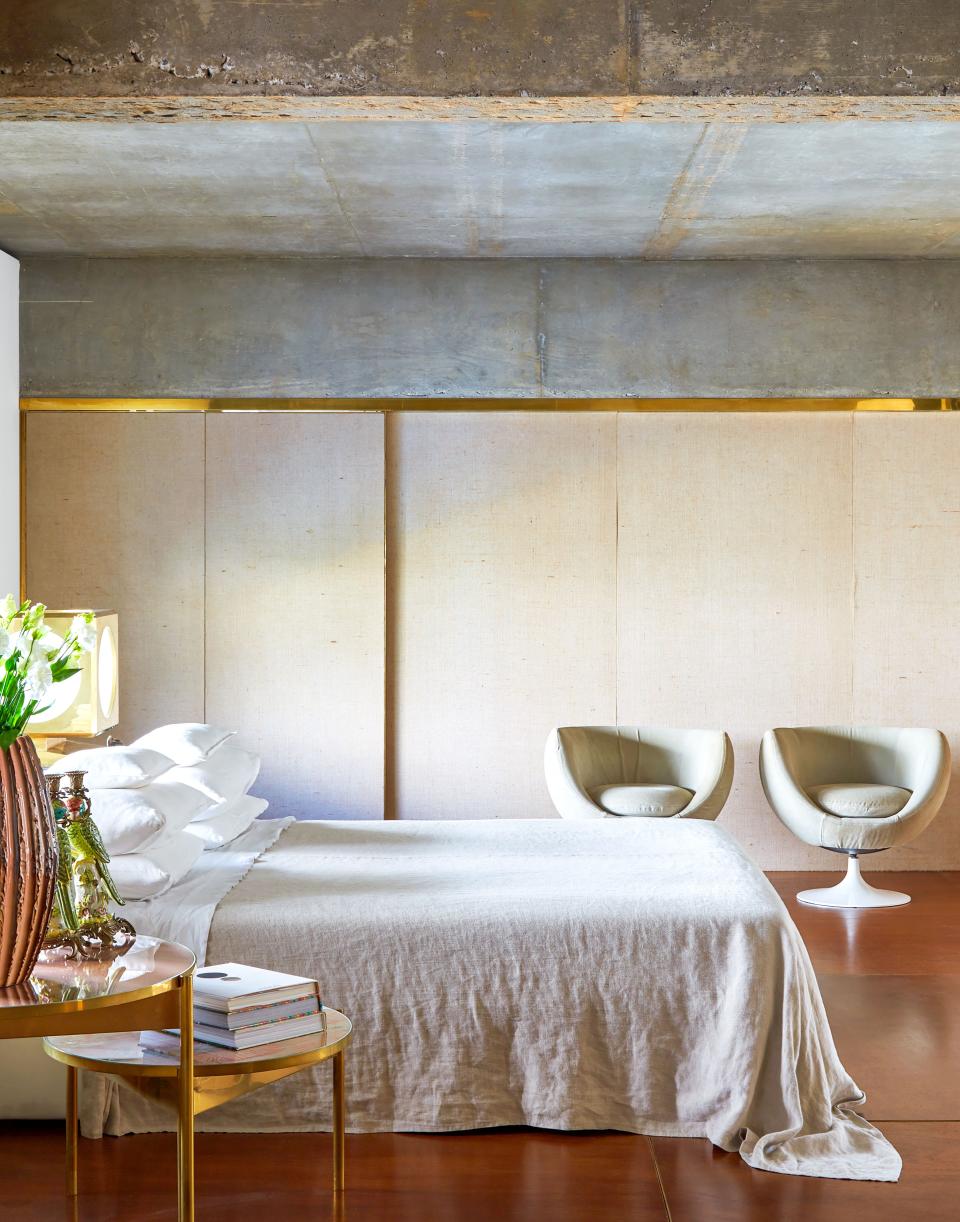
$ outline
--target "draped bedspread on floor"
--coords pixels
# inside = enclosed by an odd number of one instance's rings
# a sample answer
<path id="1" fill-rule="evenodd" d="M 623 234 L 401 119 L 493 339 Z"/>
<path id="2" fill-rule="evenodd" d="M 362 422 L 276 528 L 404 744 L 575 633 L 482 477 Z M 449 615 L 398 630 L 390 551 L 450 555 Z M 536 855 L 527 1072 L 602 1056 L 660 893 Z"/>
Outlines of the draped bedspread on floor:
<path id="1" fill-rule="evenodd" d="M 601 821 L 302 822 L 291 826 L 218 907 L 210 932 L 207 961 L 244 961 L 319 978 L 324 1001 L 352 1016 L 357 1033 L 348 1058 L 349 1128 L 355 1132 L 398 1130 L 433 1132 L 501 1125 L 530 1125 L 564 1129 L 617 1129 L 656 1135 L 704 1137 L 761 1169 L 826 1177 L 894 1180 L 901 1159 L 883 1136 L 854 1110 L 865 1098 L 839 1063 L 812 968 L 798 931 L 772 887 L 721 826 L 695 821 L 625 819 Z M 306 1130 L 330 1128 L 328 1067 L 318 1067 L 204 1116 L 198 1127 L 221 1130 Z M 143 1102 L 112 1090 L 103 1128 L 110 1133 L 164 1126 Z"/>

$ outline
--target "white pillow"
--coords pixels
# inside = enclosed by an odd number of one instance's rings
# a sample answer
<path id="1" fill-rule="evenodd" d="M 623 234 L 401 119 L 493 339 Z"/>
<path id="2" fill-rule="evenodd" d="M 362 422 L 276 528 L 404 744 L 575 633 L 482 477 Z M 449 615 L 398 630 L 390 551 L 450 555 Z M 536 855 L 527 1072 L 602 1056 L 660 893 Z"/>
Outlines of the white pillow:
<path id="1" fill-rule="evenodd" d="M 182 831 L 164 838 L 141 853 L 120 855 L 113 859 L 108 867 L 119 893 L 124 899 L 135 900 L 152 898 L 161 894 L 182 879 L 203 853 L 203 845 L 196 837 Z"/>
<path id="2" fill-rule="evenodd" d="M 157 728 L 135 740 L 134 746 L 147 747 L 166 755 L 178 765 L 190 766 L 201 762 L 237 732 L 201 723 L 176 723 Z"/>
<path id="3" fill-rule="evenodd" d="M 218 747 L 206 760 L 191 766 L 180 766 L 172 769 L 168 775 L 169 779 L 191 786 L 201 791 L 214 803 L 229 801 L 247 793 L 256 780 L 260 769 L 260 758 L 254 754 L 232 745 Z"/>
<path id="4" fill-rule="evenodd" d="M 229 802 L 221 803 L 211 808 L 200 817 L 196 818 L 187 826 L 186 831 L 200 839 L 206 849 L 218 849 L 230 843 L 249 828 L 252 824 L 268 807 L 268 801 L 248 795 Z"/>
<path id="5" fill-rule="evenodd" d="M 91 812 L 109 854 L 136 853 L 159 838 L 165 832 L 179 832 L 193 819 L 210 808 L 209 799 L 194 788 L 162 779 L 138 789 L 90 789 Z"/>
<path id="6" fill-rule="evenodd" d="M 66 755 L 45 770 L 51 775 L 61 775 L 71 771 L 82 770 L 87 773 L 85 781 L 88 788 L 107 789 L 139 788 L 147 785 L 174 766 L 173 759 L 153 749 L 134 746 L 116 746 L 87 749 Z"/>

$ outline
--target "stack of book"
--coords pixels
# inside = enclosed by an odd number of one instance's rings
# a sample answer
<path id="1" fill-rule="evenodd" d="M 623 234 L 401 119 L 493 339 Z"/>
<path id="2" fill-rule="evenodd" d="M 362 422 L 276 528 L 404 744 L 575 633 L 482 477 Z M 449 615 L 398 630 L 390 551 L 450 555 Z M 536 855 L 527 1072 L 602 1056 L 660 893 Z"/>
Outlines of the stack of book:
<path id="1" fill-rule="evenodd" d="M 303 977 L 232 963 L 203 967 L 194 976 L 194 1033 L 196 1041 L 215 1045 L 236 1051 L 256 1048 L 294 1038 L 321 1033 L 326 1029 L 326 1022 L 317 982 Z M 175 1029 L 162 1032 L 141 1032 L 140 1046 L 150 1051 L 174 1054 L 179 1051 L 179 1032 Z"/>

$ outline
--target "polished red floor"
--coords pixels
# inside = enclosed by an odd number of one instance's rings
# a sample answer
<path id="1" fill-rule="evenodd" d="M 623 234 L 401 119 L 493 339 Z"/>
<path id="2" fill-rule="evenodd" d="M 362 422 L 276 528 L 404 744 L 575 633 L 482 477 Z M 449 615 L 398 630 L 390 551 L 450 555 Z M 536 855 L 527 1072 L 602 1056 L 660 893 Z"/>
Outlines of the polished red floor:
<path id="1" fill-rule="evenodd" d="M 915 899 L 907 908 L 846 914 L 805 908 L 791 900 L 797 888 L 831 882 L 830 875 L 772 875 L 802 931 L 817 970 L 841 1057 L 868 1095 L 867 1111 L 903 1154 L 904 1173 L 896 1185 L 824 1181 L 755 1172 L 703 1141 L 655 1139 L 619 1134 L 561 1134 L 527 1130 L 439 1136 L 387 1135 L 348 1137 L 349 1188 L 338 1208 L 328 1192 L 330 1152 L 327 1135 L 199 1136 L 197 1153 L 198 1219 L 209 1222 L 254 1218 L 272 1222 L 302 1217 L 322 1222 L 643 1222 L 851 1222 L 955 1222 L 960 1216 L 960 873 L 884 875 L 885 884 L 908 891 Z M 174 1222 L 174 1139 L 164 1135 L 81 1143 L 81 1194 L 74 1212 L 62 1196 L 62 1133 L 57 1125 L 0 1126 L 0 1220 L 14 1222 Z"/>

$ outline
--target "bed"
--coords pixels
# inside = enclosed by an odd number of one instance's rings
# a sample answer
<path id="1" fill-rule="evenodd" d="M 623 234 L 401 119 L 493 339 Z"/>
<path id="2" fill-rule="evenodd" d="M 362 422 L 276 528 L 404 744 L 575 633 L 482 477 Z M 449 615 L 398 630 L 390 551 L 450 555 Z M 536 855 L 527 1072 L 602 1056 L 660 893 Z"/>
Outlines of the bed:
<path id="1" fill-rule="evenodd" d="M 635 818 L 582 824 L 549 820 L 358 823 L 293 822 L 205 916 L 181 886 L 136 915 L 140 931 L 190 940 L 207 962 L 246 961 L 319 978 L 324 1001 L 352 1016 L 357 1031 L 349 1062 L 349 1130 L 437 1132 L 508 1125 L 620 1130 L 656 1135 L 705 1138 L 759 1169 L 836 1178 L 896 1180 L 901 1159 L 884 1137 L 855 1111 L 865 1098 L 837 1057 L 812 967 L 797 929 L 768 881 L 722 828 L 710 823 Z M 198 1125 L 223 1131 L 322 1130 L 331 1127 L 326 1079 L 302 1073 L 210 1113 Z M 85 1091 L 82 1119 L 89 1135 L 170 1127 L 153 1106 L 99 1077 Z"/>

